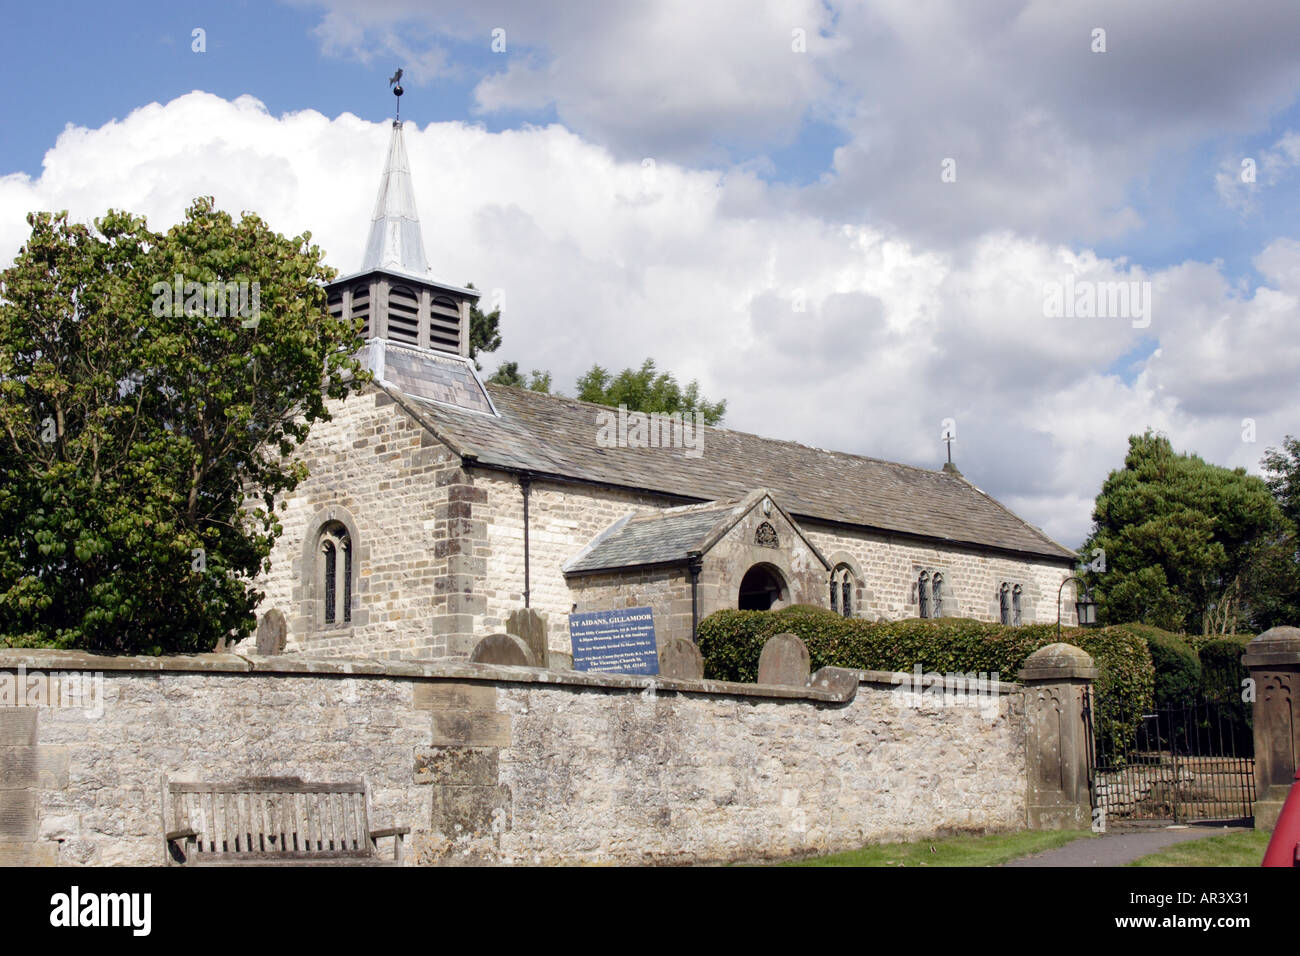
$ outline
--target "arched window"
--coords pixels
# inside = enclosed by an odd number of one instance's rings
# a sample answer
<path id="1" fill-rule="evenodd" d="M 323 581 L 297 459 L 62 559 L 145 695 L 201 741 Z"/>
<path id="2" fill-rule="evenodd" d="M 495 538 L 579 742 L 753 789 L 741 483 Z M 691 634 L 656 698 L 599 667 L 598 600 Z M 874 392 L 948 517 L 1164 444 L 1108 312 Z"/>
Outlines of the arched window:
<path id="1" fill-rule="evenodd" d="M 943 577 L 941 573 L 936 572 L 932 577 L 931 587 L 932 593 L 932 616 L 936 618 L 943 616 Z"/>
<path id="2" fill-rule="evenodd" d="M 838 564 L 833 571 L 830 581 L 831 610 L 847 618 L 853 616 L 853 592 L 856 581 L 852 570 L 847 564 Z"/>
<path id="3" fill-rule="evenodd" d="M 930 589 L 931 579 L 930 575 L 928 571 L 922 571 L 918 580 L 918 593 L 919 615 L 922 618 L 928 618 L 932 616 L 931 607 L 931 593 Z"/>
<path id="4" fill-rule="evenodd" d="M 1008 583 L 1002 583 L 999 589 L 1000 622 L 1004 625 L 1011 625 L 1012 621 L 1011 589 Z"/>
<path id="5" fill-rule="evenodd" d="M 1012 591 L 1012 611 L 1013 625 L 1018 626 L 1022 625 L 1022 585 L 1016 584 Z"/>
<path id="6" fill-rule="evenodd" d="M 336 626 L 351 623 L 353 548 L 351 538 L 345 527 L 341 523 L 333 522 L 324 526 L 319 534 L 318 593 L 322 596 L 323 624 Z"/>

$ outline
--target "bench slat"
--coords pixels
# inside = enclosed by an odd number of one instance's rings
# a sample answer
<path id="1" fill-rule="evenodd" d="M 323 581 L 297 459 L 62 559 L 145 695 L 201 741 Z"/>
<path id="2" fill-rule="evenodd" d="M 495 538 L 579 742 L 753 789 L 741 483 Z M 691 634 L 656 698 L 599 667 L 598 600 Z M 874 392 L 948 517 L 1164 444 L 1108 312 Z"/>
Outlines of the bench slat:
<path id="1" fill-rule="evenodd" d="M 260 792 L 286 792 L 328 794 L 347 793 L 364 793 L 363 785 L 355 783 L 321 783 L 305 782 L 292 778 L 281 778 L 284 782 L 278 782 L 277 778 L 253 778 L 257 783 L 238 781 L 216 783 L 185 781 L 173 781 L 168 784 L 171 793 L 237 793 Z"/>
<path id="2" fill-rule="evenodd" d="M 367 823 L 367 801 L 364 795 L 354 803 L 357 830 L 358 846 L 363 847 L 368 846 L 369 838 L 369 831 Z"/>
<path id="3" fill-rule="evenodd" d="M 337 819 L 338 835 L 341 849 L 346 850 L 351 849 L 349 841 L 349 830 L 347 824 L 347 815 L 345 811 L 345 806 L 347 799 L 346 795 L 340 794 L 330 796 L 336 821 Z"/>
<path id="4" fill-rule="evenodd" d="M 301 804 L 301 811 L 303 815 L 303 830 L 306 843 L 306 849 L 313 850 L 317 848 L 316 833 L 317 822 L 310 811 L 310 799 L 306 794 L 299 797 Z"/>
<path id="5" fill-rule="evenodd" d="M 357 801 L 355 795 L 344 796 L 344 814 L 349 833 L 350 848 L 355 850 L 362 849 L 362 844 L 358 838 L 359 832 L 356 809 Z"/>
<path id="6" fill-rule="evenodd" d="M 370 852 L 362 851 L 295 852 L 267 854 L 256 852 L 241 852 L 222 854 L 220 858 L 228 860 L 239 860 L 260 861 L 286 859 L 353 858 L 365 858 L 371 856 Z"/>
<path id="7" fill-rule="evenodd" d="M 351 801 L 350 795 L 341 794 L 337 798 L 337 812 L 339 817 L 341 834 L 343 842 L 343 848 L 347 850 L 354 849 L 352 842 L 352 830 L 350 823 L 349 805 Z"/>

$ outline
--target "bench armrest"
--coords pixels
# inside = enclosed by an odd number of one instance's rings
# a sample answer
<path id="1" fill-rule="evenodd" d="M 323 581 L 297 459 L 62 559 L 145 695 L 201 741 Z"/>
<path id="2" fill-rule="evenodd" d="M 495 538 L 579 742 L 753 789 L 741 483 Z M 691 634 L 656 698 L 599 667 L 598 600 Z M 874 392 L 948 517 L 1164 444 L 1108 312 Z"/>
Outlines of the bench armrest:
<path id="1" fill-rule="evenodd" d="M 198 835 L 197 831 L 188 828 L 169 832 L 165 834 L 165 840 L 170 843 L 179 840 L 194 840 Z"/>
<path id="2" fill-rule="evenodd" d="M 410 827 L 390 827 L 370 831 L 371 844 L 377 848 L 377 839 L 394 836 L 394 862 L 400 866 L 402 859 L 403 839 L 410 831 Z"/>

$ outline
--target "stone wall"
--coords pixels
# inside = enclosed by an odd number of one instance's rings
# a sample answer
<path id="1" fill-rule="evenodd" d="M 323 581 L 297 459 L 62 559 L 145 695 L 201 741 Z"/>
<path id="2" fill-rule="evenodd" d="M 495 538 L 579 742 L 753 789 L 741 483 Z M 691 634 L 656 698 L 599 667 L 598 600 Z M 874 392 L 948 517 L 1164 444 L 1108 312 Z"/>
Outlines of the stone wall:
<path id="1" fill-rule="evenodd" d="M 1058 589 L 1071 572 L 1063 563 L 1007 556 L 973 548 L 939 547 L 899 536 L 830 526 L 806 518 L 800 524 L 809 538 L 834 566 L 844 562 L 854 569 L 855 576 L 862 584 L 856 596 L 855 616 L 895 619 L 919 616 L 916 583 L 922 570 L 940 571 L 944 578 L 944 616 L 957 616 L 995 622 L 1000 620 L 999 589 L 1002 582 L 1022 585 L 1022 623 L 1055 623 Z M 1062 625 L 1072 626 L 1076 617 L 1071 588 L 1067 588 L 1062 597 Z M 824 594 L 818 603 L 826 606 L 829 597 Z"/>
<path id="2" fill-rule="evenodd" d="M 429 658 L 448 653 L 447 635 L 432 625 L 433 615 L 446 612 L 449 538 L 454 518 L 449 500 L 451 479 L 459 474 L 459 459 L 408 416 L 399 412 L 388 395 L 372 389 L 346 402 L 328 402 L 334 420 L 314 426 L 302 453 L 310 474 L 282 503 L 283 532 L 272 552 L 269 572 L 256 582 L 266 593 L 258 614 L 278 607 L 288 620 L 286 651 L 321 656 L 362 655 L 375 658 Z M 356 572 L 351 622 L 324 627 L 313 592 L 316 533 L 328 520 L 340 521 L 352 531 Z"/>
<path id="3" fill-rule="evenodd" d="M 617 520 L 630 513 L 658 510 L 682 503 L 665 497 L 573 484 L 534 480 L 530 489 L 529 548 L 530 606 L 547 616 L 550 647 L 558 652 L 570 652 L 567 616 L 584 596 L 569 586 L 561 567 Z M 483 586 L 487 606 L 483 617 L 477 624 L 480 635 L 502 630 L 509 614 L 523 604 L 524 573 L 522 492 L 517 477 L 485 469 L 475 471 L 475 484 L 486 492 L 488 568 Z M 630 606 L 623 602 L 604 606 Z M 579 610 L 599 609 L 585 606 Z"/>
<path id="4" fill-rule="evenodd" d="M 901 708 L 886 675 L 865 673 L 842 693 L 816 689 L 665 680 L 444 662 L 426 664 L 205 655 L 191 658 L 117 659 L 56 652 L 0 652 L 0 679 L 17 668 L 103 670 L 102 708 L 40 706 L 0 708 L 5 783 L 0 792 L 0 861 L 22 863 L 161 864 L 164 782 L 290 775 L 321 783 L 364 779 L 370 791 L 370 826 L 410 825 L 408 863 L 623 863 L 728 861 L 848 849 L 873 841 L 929 837 L 946 832 L 1016 830 L 1026 826 L 1026 728 L 1023 693 L 1017 685 L 1000 685 L 991 711 L 936 705 Z"/>

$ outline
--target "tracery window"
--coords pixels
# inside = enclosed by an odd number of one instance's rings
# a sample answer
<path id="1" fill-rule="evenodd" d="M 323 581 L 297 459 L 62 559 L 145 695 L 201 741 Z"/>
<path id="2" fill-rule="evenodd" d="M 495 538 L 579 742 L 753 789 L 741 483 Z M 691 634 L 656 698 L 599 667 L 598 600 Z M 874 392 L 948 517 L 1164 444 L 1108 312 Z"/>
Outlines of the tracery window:
<path id="1" fill-rule="evenodd" d="M 831 575 L 830 586 L 831 610 L 847 618 L 853 616 L 853 591 L 856 581 L 851 568 L 844 563 L 836 566 Z"/>
<path id="2" fill-rule="evenodd" d="M 340 523 L 334 522 L 323 526 L 319 536 L 318 587 L 323 599 L 323 622 L 326 626 L 351 623 L 353 543 L 347 530 Z"/>

